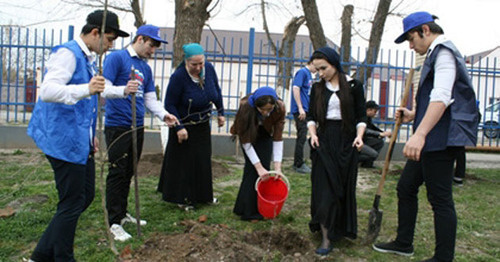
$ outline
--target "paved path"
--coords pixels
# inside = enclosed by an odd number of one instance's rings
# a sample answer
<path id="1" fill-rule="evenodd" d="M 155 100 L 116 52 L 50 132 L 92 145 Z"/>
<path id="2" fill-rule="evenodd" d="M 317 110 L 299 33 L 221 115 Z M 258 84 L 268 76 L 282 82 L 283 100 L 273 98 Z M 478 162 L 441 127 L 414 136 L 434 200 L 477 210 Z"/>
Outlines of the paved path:
<path id="1" fill-rule="evenodd" d="M 500 168 L 500 154 L 498 153 L 483 153 L 467 152 L 466 155 L 466 167 L 469 168 Z"/>

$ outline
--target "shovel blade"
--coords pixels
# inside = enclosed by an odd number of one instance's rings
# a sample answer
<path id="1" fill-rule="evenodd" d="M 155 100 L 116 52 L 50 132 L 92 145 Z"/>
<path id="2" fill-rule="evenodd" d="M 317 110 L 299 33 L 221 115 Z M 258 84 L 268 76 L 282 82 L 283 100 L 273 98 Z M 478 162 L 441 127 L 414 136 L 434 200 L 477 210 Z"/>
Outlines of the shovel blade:
<path id="1" fill-rule="evenodd" d="M 373 243 L 378 236 L 379 233 L 381 228 L 381 224 L 383 213 L 383 212 L 375 208 L 370 209 L 369 217 L 368 230 L 366 242 L 369 243 Z"/>

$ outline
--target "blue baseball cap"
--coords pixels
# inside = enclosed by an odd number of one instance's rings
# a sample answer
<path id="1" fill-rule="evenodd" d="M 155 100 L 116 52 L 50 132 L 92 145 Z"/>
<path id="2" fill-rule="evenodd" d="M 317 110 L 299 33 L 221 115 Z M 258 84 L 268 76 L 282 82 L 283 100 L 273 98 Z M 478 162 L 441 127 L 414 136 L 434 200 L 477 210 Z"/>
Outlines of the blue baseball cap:
<path id="1" fill-rule="evenodd" d="M 160 31 L 159 27 L 153 25 L 147 24 L 139 27 L 136 33 L 136 35 L 139 35 L 146 36 L 152 39 L 162 43 L 168 44 L 168 42 L 162 39 L 160 35 Z"/>
<path id="2" fill-rule="evenodd" d="M 407 40 L 407 33 L 414 28 L 423 24 L 434 21 L 432 15 L 427 12 L 416 12 L 409 15 L 403 19 L 403 23 L 404 33 L 399 36 L 394 42 L 398 44 L 403 42 Z"/>

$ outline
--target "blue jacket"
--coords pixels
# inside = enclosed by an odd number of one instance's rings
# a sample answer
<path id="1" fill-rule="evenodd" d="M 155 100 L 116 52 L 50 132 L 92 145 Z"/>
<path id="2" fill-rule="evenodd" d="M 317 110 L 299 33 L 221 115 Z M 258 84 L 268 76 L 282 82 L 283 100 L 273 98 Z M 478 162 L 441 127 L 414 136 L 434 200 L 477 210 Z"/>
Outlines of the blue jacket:
<path id="1" fill-rule="evenodd" d="M 307 67 L 302 67 L 304 68 L 299 69 L 295 75 L 293 79 L 292 86 L 296 86 L 300 87 L 300 97 L 303 109 L 307 113 L 309 109 L 310 93 L 313 81 L 311 73 Z M 293 95 L 293 91 L 292 89 L 291 108 L 291 113 L 294 114 L 299 112 L 297 104 Z"/>
<path id="2" fill-rule="evenodd" d="M 203 89 L 192 80 L 185 66 L 185 62 L 182 62 L 173 73 L 169 81 L 164 101 L 164 107 L 169 113 L 173 114 L 180 120 L 181 124 L 175 127 L 176 132 L 184 127 L 183 123 L 200 123 L 210 120 L 211 114 L 214 104 L 217 109 L 218 116 L 224 116 L 224 110 L 221 90 L 215 70 L 212 64 L 206 61 L 205 64 L 205 81 Z"/>
<path id="3" fill-rule="evenodd" d="M 434 76 L 434 67 L 437 55 L 443 48 L 449 49 L 455 56 L 457 70 L 455 82 L 452 91 L 452 98 L 454 101 L 445 111 L 443 115 L 426 137 L 426 139 L 423 151 L 436 151 L 443 150 L 450 146 L 475 146 L 477 141 L 478 113 L 476 102 L 475 93 L 464 61 L 460 53 L 451 41 L 446 41 L 436 46 L 424 63 L 416 99 L 416 114 L 414 124 L 414 132 L 421 122 L 424 116 L 430 101 L 430 94 L 433 88 Z"/>
<path id="4" fill-rule="evenodd" d="M 68 105 L 61 103 L 44 102 L 40 98 L 35 106 L 32 117 L 29 124 L 27 132 L 37 145 L 45 154 L 57 159 L 77 164 L 86 165 L 91 148 L 91 142 L 94 137 L 90 137 L 91 133 L 95 135 L 95 126 L 97 115 L 97 96 L 95 95 L 78 101 L 75 105 Z M 74 53 L 76 60 L 76 67 L 71 80 L 66 84 L 79 84 L 88 83 L 93 75 L 92 64 L 91 66 L 77 42 L 73 40 L 62 45 L 56 47 L 51 51 L 54 52 L 62 47 L 68 48 Z"/>

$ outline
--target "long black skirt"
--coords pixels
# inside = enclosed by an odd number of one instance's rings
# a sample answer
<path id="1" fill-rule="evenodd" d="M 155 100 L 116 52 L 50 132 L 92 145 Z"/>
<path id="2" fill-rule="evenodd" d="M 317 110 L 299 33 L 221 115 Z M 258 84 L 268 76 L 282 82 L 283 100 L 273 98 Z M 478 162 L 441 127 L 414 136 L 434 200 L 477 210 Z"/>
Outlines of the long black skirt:
<path id="1" fill-rule="evenodd" d="M 245 164 L 243 173 L 243 177 L 233 211 L 236 214 L 240 216 L 242 220 L 246 220 L 263 219 L 263 216 L 258 212 L 257 203 L 257 193 L 255 189 L 255 183 L 258 178 L 257 172 L 254 166 L 250 161 L 247 155 L 245 153 Z M 272 138 L 262 126 L 260 126 L 258 136 L 255 143 L 252 144 L 264 168 L 270 171 L 270 165 L 272 153 L 273 142 Z"/>
<path id="2" fill-rule="evenodd" d="M 162 197 L 164 201 L 180 204 L 187 204 L 192 205 L 198 203 L 211 203 L 213 199 L 212 174 L 211 161 L 211 136 L 209 122 L 184 126 L 188 132 L 188 139 L 179 144 L 176 131 L 173 127 L 169 131 L 169 139 L 166 148 L 157 191 L 162 192 Z"/>
<path id="3" fill-rule="evenodd" d="M 357 234 L 357 222 L 356 199 L 355 193 L 356 189 L 358 155 L 358 151 L 352 145 L 355 136 L 354 134 L 347 136 L 342 133 L 341 126 L 341 121 L 327 121 L 325 127 L 318 129 L 319 147 L 311 150 L 312 169 L 311 176 L 312 187 L 311 206 L 311 220 L 309 224 L 311 231 L 315 232 L 320 230 L 320 224 L 324 226 L 328 229 L 328 238 L 332 241 L 340 240 L 343 237 L 356 238 Z"/>

